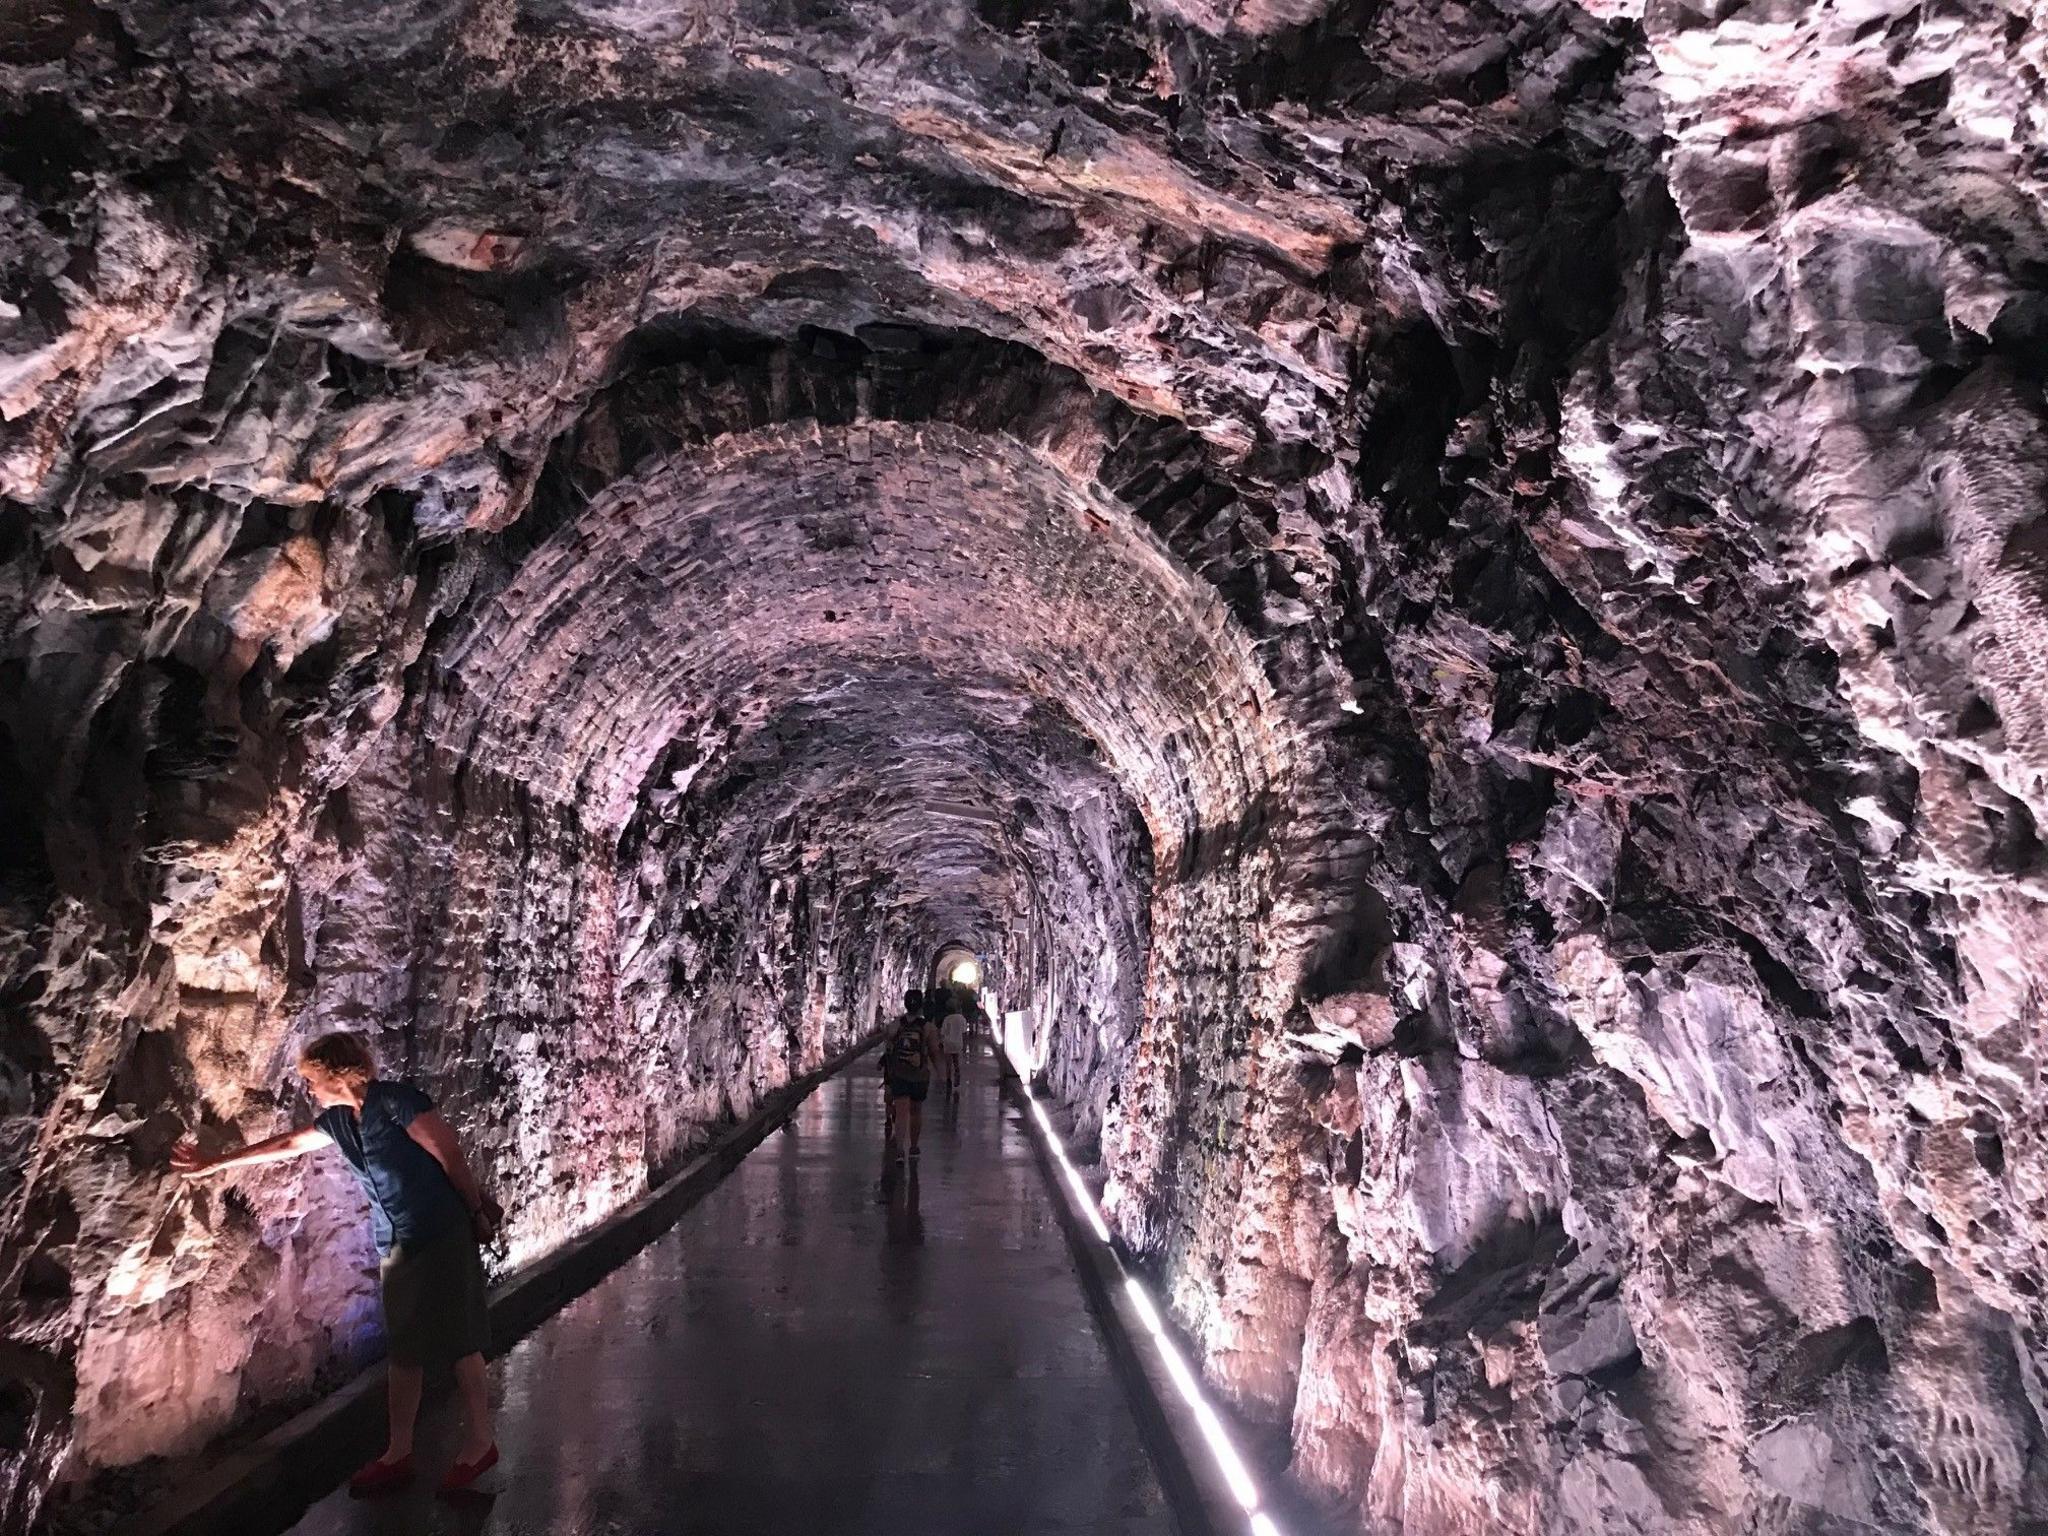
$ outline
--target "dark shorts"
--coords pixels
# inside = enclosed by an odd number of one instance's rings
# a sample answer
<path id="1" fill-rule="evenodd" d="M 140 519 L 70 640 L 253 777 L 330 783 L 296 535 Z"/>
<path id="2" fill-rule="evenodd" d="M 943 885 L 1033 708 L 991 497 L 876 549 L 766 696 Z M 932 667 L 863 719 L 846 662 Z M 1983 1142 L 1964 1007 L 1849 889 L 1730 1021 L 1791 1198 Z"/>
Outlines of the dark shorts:
<path id="1" fill-rule="evenodd" d="M 928 1096 L 929 1080 L 918 1081 L 891 1078 L 886 1080 L 886 1091 L 889 1098 L 907 1098 L 915 1102 L 924 1102 Z"/>
<path id="2" fill-rule="evenodd" d="M 489 1349 L 486 1285 L 481 1255 L 473 1235 L 466 1223 L 421 1244 L 397 1246 L 381 1263 L 380 1280 L 389 1358 L 395 1364 L 413 1366 L 442 1365 Z"/>

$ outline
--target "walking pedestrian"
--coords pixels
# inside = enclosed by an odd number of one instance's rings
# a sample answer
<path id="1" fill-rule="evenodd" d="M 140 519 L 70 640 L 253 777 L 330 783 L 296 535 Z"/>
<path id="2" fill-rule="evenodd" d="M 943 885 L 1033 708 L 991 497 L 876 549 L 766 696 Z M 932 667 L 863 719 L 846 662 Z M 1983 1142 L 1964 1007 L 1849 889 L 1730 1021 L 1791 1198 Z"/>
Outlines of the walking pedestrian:
<path id="1" fill-rule="evenodd" d="M 904 992 L 904 1011 L 891 1021 L 884 1039 L 885 1048 L 878 1060 L 878 1070 L 882 1073 L 883 1119 L 885 1154 L 893 1157 L 897 1139 L 895 1126 L 897 1101 L 891 1092 L 888 1076 L 887 1044 L 902 1027 L 905 1019 L 921 1019 L 924 1014 L 926 993 L 921 989 L 911 988 Z"/>
<path id="2" fill-rule="evenodd" d="M 899 1163 L 920 1157 L 922 1106 L 928 1094 L 933 1068 L 941 1049 L 936 1030 L 915 1004 L 899 1020 L 884 1048 L 882 1059 L 891 1143 Z"/>
<path id="3" fill-rule="evenodd" d="M 949 1095 L 957 1097 L 961 1086 L 968 1021 L 956 1004 L 946 1014 L 941 1024 L 940 1033 Z"/>

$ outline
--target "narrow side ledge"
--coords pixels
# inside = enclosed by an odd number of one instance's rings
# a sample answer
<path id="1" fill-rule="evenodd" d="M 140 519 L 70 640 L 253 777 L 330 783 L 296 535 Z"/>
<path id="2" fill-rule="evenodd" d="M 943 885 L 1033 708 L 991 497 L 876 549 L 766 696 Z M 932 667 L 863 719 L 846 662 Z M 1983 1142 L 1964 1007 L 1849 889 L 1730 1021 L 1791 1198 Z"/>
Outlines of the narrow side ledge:
<path id="1" fill-rule="evenodd" d="M 1006 1063 L 1002 1084 L 1005 1097 L 1018 1110 L 1073 1257 L 1080 1283 L 1166 1497 L 1180 1536 L 1240 1536 L 1247 1519 L 1204 1450 L 1200 1430 L 1147 1342 L 1149 1335 L 1126 1292 L 1117 1257 L 1093 1237 L 1084 1214 L 1060 1173 L 1019 1085 Z"/>
<path id="2" fill-rule="evenodd" d="M 382 1364 L 371 1366 L 291 1419 L 190 1480 L 127 1529 L 127 1536 L 249 1536 L 282 1529 L 339 1482 L 367 1455 L 382 1429 Z M 864 1040 L 817 1069 L 778 1089 L 677 1174 L 598 1224 L 503 1280 L 490 1294 L 490 1318 L 498 1353 L 595 1284 L 666 1230 L 735 1168 L 768 1134 L 786 1122 L 809 1094 L 872 1046 Z"/>

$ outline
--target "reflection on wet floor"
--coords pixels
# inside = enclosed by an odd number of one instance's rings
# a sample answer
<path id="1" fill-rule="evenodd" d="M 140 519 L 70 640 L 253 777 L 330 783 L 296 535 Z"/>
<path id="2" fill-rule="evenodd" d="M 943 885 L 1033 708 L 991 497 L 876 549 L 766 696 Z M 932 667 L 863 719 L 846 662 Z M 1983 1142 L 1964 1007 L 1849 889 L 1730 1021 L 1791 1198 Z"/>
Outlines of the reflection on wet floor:
<path id="1" fill-rule="evenodd" d="M 881 1536 L 1007 1536 L 1011 1533 L 1169 1533 L 1173 1524 L 1086 1306 L 1024 1129 L 1000 1096 L 986 1043 L 977 1042 L 966 1088 L 950 1106 L 936 1090 L 926 1107 L 923 1159 L 906 1172 L 885 1159 L 880 1083 L 871 1057 L 829 1082 L 674 1229 L 520 1343 L 494 1365 L 504 1464 L 485 1481 L 492 1494 L 451 1506 L 421 1487 L 388 1502 L 326 1497 L 293 1528 L 297 1536 L 542 1536 Z M 422 1465 L 436 1476 L 452 1456 L 444 1408 L 422 1422 Z"/>

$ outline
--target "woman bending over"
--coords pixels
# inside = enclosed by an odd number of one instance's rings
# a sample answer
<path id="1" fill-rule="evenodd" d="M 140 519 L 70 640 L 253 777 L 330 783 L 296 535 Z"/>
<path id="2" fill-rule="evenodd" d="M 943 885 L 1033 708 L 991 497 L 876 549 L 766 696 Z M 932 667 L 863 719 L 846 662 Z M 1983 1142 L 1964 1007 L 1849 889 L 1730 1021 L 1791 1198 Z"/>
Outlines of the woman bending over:
<path id="1" fill-rule="evenodd" d="M 464 1411 L 464 1432 L 456 1462 L 440 1486 L 448 1494 L 469 1488 L 499 1460 L 492 1426 L 485 1361 L 488 1344 L 486 1289 L 480 1249 L 502 1219 L 502 1211 L 479 1189 L 453 1129 L 418 1088 L 378 1078 L 369 1045 L 354 1033 L 331 1033 L 312 1041 L 297 1064 L 319 1112 L 313 1124 L 215 1157 L 203 1157 L 189 1139 L 172 1153 L 172 1167 L 188 1177 L 301 1155 L 330 1144 L 338 1148 L 368 1197 L 380 1263 L 380 1288 L 388 1342 L 388 1443 L 383 1453 L 351 1478 L 351 1491 L 362 1495 L 398 1489 L 413 1478 L 413 1432 L 428 1364 L 451 1363 Z"/>

